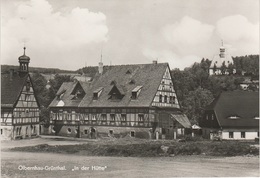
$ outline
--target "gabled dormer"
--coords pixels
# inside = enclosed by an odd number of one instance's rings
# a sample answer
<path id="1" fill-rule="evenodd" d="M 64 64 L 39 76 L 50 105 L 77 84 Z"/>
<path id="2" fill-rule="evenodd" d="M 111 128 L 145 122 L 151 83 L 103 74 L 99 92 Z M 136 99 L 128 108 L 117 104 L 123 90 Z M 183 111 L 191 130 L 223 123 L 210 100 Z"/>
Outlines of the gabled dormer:
<path id="1" fill-rule="evenodd" d="M 109 96 L 110 94 L 109 99 L 114 100 L 121 100 L 125 95 L 125 93 L 123 87 L 118 85 L 113 85 L 113 86 L 108 94 Z"/>
<path id="2" fill-rule="evenodd" d="M 73 94 L 73 98 L 71 99 L 82 99 L 85 95 L 86 94 L 84 90 L 80 84 L 79 82 L 78 82 L 75 87 L 71 93 L 72 96 Z"/>

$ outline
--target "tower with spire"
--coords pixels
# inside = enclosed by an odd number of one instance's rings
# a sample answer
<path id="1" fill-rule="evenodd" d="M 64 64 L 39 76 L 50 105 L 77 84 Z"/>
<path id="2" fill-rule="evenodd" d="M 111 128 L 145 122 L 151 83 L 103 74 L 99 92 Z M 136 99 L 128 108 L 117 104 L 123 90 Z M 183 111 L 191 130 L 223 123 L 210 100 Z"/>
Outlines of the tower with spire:
<path id="1" fill-rule="evenodd" d="M 23 74 L 27 74 L 29 71 L 29 67 L 30 57 L 26 56 L 25 51 L 26 51 L 26 47 L 22 48 L 24 49 L 24 54 L 18 58 L 19 64 L 20 62 L 19 73 Z"/>

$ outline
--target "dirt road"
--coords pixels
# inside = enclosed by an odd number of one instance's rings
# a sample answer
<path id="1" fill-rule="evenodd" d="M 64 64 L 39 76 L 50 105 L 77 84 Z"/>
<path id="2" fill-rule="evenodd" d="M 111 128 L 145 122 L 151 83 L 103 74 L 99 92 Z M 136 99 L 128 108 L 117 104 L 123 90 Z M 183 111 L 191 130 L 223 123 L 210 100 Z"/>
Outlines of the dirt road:
<path id="1" fill-rule="evenodd" d="M 216 176 L 221 177 L 238 176 L 247 177 L 259 177 L 259 163 L 257 157 L 241 157 L 219 158 L 214 158 L 198 156 L 163 157 L 149 158 L 117 157 L 86 157 L 77 155 L 42 153 L 9 152 L 2 152 L 2 162 L 1 167 L 2 177 L 33 177 L 31 178 L 40 177 L 201 177 L 205 176 L 210 177 Z M 42 170 L 28 170 L 30 167 L 44 168 Z M 50 170 L 53 169 L 58 169 L 57 166 L 61 169 L 67 169 L 65 170 Z M 73 170 L 75 165 L 80 170 Z"/>

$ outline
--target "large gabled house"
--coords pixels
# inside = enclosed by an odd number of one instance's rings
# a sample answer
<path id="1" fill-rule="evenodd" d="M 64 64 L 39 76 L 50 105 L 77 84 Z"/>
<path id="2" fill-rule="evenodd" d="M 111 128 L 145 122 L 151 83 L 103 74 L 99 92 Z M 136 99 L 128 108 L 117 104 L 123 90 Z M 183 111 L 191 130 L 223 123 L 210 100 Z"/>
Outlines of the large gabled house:
<path id="1" fill-rule="evenodd" d="M 183 134 L 185 128 L 190 128 L 191 125 L 188 119 L 182 112 L 175 92 L 172 78 L 169 67 L 167 63 L 155 63 L 151 64 L 129 65 L 109 66 L 105 71 L 101 62 L 99 65 L 99 71 L 95 77 L 89 82 L 84 82 L 76 81 L 63 83 L 57 93 L 56 97 L 49 106 L 50 110 L 50 122 L 49 133 L 59 135 L 77 137 L 95 138 L 100 137 L 124 137 L 126 136 L 144 138 L 177 138 L 177 134 Z"/>
<path id="2" fill-rule="evenodd" d="M 228 92 L 223 92 L 206 108 L 204 117 L 200 121 L 200 125 L 202 128 L 202 133 L 205 138 L 214 139 L 215 136 L 221 139 L 234 140 L 239 140 L 254 139 L 259 136 L 259 92 L 245 91 L 230 91 Z"/>
<path id="3" fill-rule="evenodd" d="M 24 55 L 20 56 L 19 59 L 20 66 L 18 71 L 10 70 L 10 73 L 1 73 L 1 139 L 10 139 L 29 138 L 34 137 L 39 135 L 39 105 L 36 98 L 34 91 L 33 85 L 29 73 L 29 65 L 30 57 L 26 56 L 24 51 Z"/>

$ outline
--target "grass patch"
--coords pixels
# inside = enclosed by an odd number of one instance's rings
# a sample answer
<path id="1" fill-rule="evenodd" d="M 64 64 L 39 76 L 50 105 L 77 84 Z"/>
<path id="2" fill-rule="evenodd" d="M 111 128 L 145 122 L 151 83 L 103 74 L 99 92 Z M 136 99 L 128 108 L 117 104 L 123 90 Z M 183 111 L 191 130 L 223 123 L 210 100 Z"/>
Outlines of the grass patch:
<path id="1" fill-rule="evenodd" d="M 68 154 L 75 154 L 91 156 L 113 156 L 150 157 L 176 155 L 198 155 L 202 154 L 212 156 L 229 156 L 254 155 L 259 155 L 259 149 L 255 147 L 249 146 L 253 143 L 233 141 L 214 142 L 210 141 L 197 141 L 187 142 L 165 141 L 161 141 L 147 140 L 143 142 L 141 141 L 130 142 L 126 143 L 127 142 L 122 143 L 119 141 L 115 142 L 112 144 L 109 142 L 102 143 L 98 142 L 92 142 L 84 144 L 72 145 L 60 145 L 52 146 L 47 144 L 43 144 L 35 146 L 20 147 L 12 148 L 11 151 L 39 152 L 63 153 Z M 162 146 L 164 147 L 162 150 Z"/>

